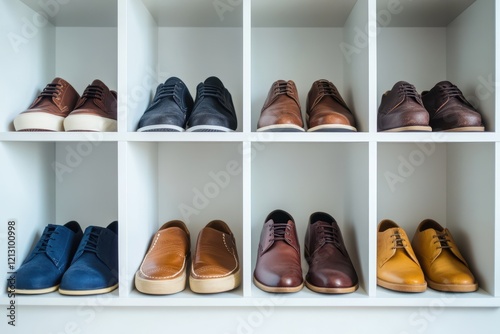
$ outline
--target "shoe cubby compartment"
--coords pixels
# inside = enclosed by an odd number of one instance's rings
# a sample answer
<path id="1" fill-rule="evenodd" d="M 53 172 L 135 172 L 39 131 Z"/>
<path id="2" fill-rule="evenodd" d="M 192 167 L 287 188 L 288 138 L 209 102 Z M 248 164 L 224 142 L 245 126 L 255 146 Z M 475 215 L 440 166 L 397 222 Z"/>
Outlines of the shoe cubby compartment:
<path id="1" fill-rule="evenodd" d="M 105 227 L 118 218 L 117 144 L 110 142 L 0 142 L 0 154 L 3 162 L 0 168 L 0 180 L 8 191 L 2 191 L 0 196 L 3 207 L 0 214 L 3 222 L 12 220 L 16 221 L 16 270 L 20 266 L 40 237 L 45 227 L 49 224 L 63 225 L 72 220 L 77 221 L 83 230 L 90 225 Z M 80 299 L 67 296 L 60 296 L 57 291 L 49 294 L 29 296 L 24 294 L 16 296 L 26 305 L 47 302 L 47 298 L 58 298 L 57 303 L 70 304 Z M 1 297 L 5 296 L 5 282 L 1 288 Z M 117 290 L 109 296 L 118 297 Z M 1 261 L 6 261 L 4 256 Z M 6 263 L 3 268 L 7 268 Z"/>
<path id="2" fill-rule="evenodd" d="M 310 216 L 313 212 L 321 211 L 332 215 L 339 225 L 345 244 L 358 275 L 360 286 L 357 291 L 349 294 L 326 295 L 314 292 L 305 287 L 300 292 L 284 294 L 284 298 L 294 300 L 300 305 L 307 304 L 304 299 L 311 298 L 311 303 L 344 304 L 348 300 L 367 296 L 368 282 L 368 256 L 369 252 L 368 241 L 368 143 L 313 143 L 254 142 L 252 146 L 252 172 L 251 247 L 252 273 L 244 277 L 252 279 L 260 238 L 261 230 L 269 213 L 276 209 L 284 210 L 294 218 L 301 252 L 303 276 L 307 273 L 308 265 L 304 258 L 304 239 Z M 252 284 L 252 297 L 268 298 L 275 294 L 262 291 Z"/>
<path id="3" fill-rule="evenodd" d="M 492 132 L 496 131 L 495 100 L 495 1 L 491 0 L 430 1 L 405 1 L 377 0 L 377 108 L 380 104 L 381 96 L 399 81 L 406 81 L 414 85 L 419 93 L 432 89 L 436 83 L 445 80 L 452 82 L 461 90 L 468 101 L 481 113 L 486 131 Z"/>
<path id="4" fill-rule="evenodd" d="M 174 303 L 180 298 L 200 298 L 210 303 L 210 296 L 221 298 L 234 298 L 243 296 L 243 284 L 235 290 L 219 294 L 208 296 L 192 293 L 188 285 L 185 290 L 177 294 L 161 296 L 151 296 L 138 292 L 134 286 L 134 276 L 140 265 L 155 233 L 165 222 L 176 219 L 184 222 L 190 231 L 191 254 L 194 254 L 198 234 L 209 222 L 216 219 L 224 221 L 228 225 L 235 236 L 241 269 L 243 269 L 243 216 L 242 163 L 241 144 L 232 142 L 224 143 L 203 143 L 199 142 L 185 143 L 129 142 L 127 152 L 127 221 L 125 241 L 126 247 L 121 259 L 126 262 L 126 281 L 120 283 L 124 294 L 136 298 L 147 298 L 150 305 Z"/>
<path id="5" fill-rule="evenodd" d="M 355 118 L 357 132 L 368 132 L 368 40 L 367 36 L 368 8 L 368 1 L 362 0 L 337 1 L 299 0 L 290 3 L 284 0 L 276 1 L 252 0 L 251 57 L 252 78 L 251 83 L 251 130 L 256 130 L 262 107 L 273 82 L 277 80 L 293 80 L 297 86 L 303 119 L 306 125 L 306 105 L 307 95 L 313 82 L 319 79 L 327 79 L 335 85 L 351 110 Z M 358 39 L 362 45 L 353 45 Z"/>
<path id="6" fill-rule="evenodd" d="M 194 100 L 196 96 L 196 86 L 210 76 L 218 76 L 231 94 L 235 108 L 239 126 L 236 131 L 241 132 L 243 128 L 243 55 L 242 4 L 221 6 L 217 2 L 207 1 L 188 2 L 181 0 L 170 1 L 156 0 L 133 0 L 127 2 L 127 49 L 130 54 L 125 67 L 128 75 L 127 96 L 127 114 L 128 118 L 126 126 L 128 132 L 135 132 L 140 118 L 146 109 L 154 95 L 158 84 L 173 76 L 179 77 L 186 85 Z"/>
<path id="7" fill-rule="evenodd" d="M 17 115 L 28 108 L 44 87 L 56 77 L 60 77 L 68 81 L 81 95 L 86 87 L 95 79 L 101 79 L 111 90 L 117 90 L 118 77 L 117 60 L 117 0 L 103 1 L 88 1 L 84 0 L 57 1 L 14 0 L 1 2 L 0 9 L 4 15 L 1 23 L 9 28 L 6 32 L 6 40 L 2 47 L 1 62 L 9 65 L 4 68 L 1 87 L 6 97 L 0 103 L 0 132 L 15 131 L 12 122 Z"/>
<path id="8" fill-rule="evenodd" d="M 498 289 L 495 272 L 498 262 L 498 249 L 495 249 L 495 190 L 495 143 L 476 143 L 464 142 L 448 143 L 426 142 L 378 143 L 378 163 L 377 225 L 383 219 L 391 219 L 404 229 L 411 241 L 420 222 L 428 218 L 435 220 L 442 226 L 449 229 L 479 284 L 479 291 L 470 293 L 445 293 L 436 291 L 429 288 L 424 293 L 408 294 L 396 292 L 377 287 L 377 298 L 400 298 L 425 299 L 440 296 L 453 299 L 448 306 L 467 305 L 471 306 L 489 302 L 485 298 L 493 299 L 497 294 Z"/>

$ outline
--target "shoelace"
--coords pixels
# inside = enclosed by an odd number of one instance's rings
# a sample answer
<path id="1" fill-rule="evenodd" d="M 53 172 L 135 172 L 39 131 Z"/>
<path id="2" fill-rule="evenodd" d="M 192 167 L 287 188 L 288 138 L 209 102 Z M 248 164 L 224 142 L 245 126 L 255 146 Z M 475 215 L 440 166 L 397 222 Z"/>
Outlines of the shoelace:
<path id="1" fill-rule="evenodd" d="M 54 231 L 57 229 L 53 226 L 48 226 L 46 230 L 42 236 L 41 243 L 40 247 L 37 249 L 35 254 L 39 254 L 44 253 L 47 251 L 47 247 L 51 247 L 52 246 L 48 245 L 49 241 L 55 239 L 52 237 L 54 234 L 58 234 L 58 232 Z"/>
<path id="2" fill-rule="evenodd" d="M 420 98 L 418 93 L 413 85 L 409 84 L 403 84 L 399 87 L 399 91 L 398 91 L 400 96 L 411 97 L 418 100 Z"/>
<path id="3" fill-rule="evenodd" d="M 406 247 L 405 241 L 402 237 L 398 230 L 390 237 L 394 237 L 393 244 L 395 245 L 391 248 L 393 249 L 404 248 Z"/>
<path id="4" fill-rule="evenodd" d="M 441 93 L 443 97 L 460 97 L 463 95 L 461 91 L 459 90 L 457 86 L 453 85 L 449 86 L 443 86 L 441 87 L 442 89 Z"/>
<path id="5" fill-rule="evenodd" d="M 220 89 L 217 87 L 209 85 L 202 85 L 199 90 L 198 93 L 199 96 L 202 97 L 201 96 L 205 97 L 209 96 L 218 98 L 219 100 L 223 100 L 223 95 Z"/>
<path id="6" fill-rule="evenodd" d="M 274 93 L 277 95 L 292 93 L 292 89 L 291 88 L 289 84 L 288 86 L 288 82 L 278 82 L 274 89 Z"/>
<path id="7" fill-rule="evenodd" d="M 40 94 L 39 96 L 42 97 L 56 97 L 60 94 L 62 86 L 63 85 L 59 84 L 49 83 Z"/>
<path id="8" fill-rule="evenodd" d="M 329 84 L 329 82 L 323 81 L 319 84 L 320 92 L 321 93 L 325 95 L 334 96 L 336 97 L 336 92 L 332 85 Z"/>
<path id="9" fill-rule="evenodd" d="M 276 223 L 272 226 L 272 230 L 269 235 L 274 241 L 281 241 L 285 240 L 285 235 L 287 227 L 288 226 L 287 223 Z"/>
<path id="10" fill-rule="evenodd" d="M 330 224 L 326 224 L 318 223 L 320 224 L 315 226 L 319 229 L 322 236 L 324 238 L 325 244 L 331 244 L 336 246 L 340 246 L 338 230 L 335 228 Z"/>
<path id="11" fill-rule="evenodd" d="M 451 240 L 448 239 L 448 234 L 445 232 L 438 233 L 432 237 L 438 239 L 434 241 L 434 244 L 439 243 L 436 248 L 446 249 L 452 247 L 447 243 Z"/>
<path id="12" fill-rule="evenodd" d="M 104 96 L 104 91 L 102 87 L 98 86 L 89 85 L 85 90 L 82 96 L 82 98 L 92 99 L 96 99 L 103 100 Z"/>
<path id="13" fill-rule="evenodd" d="M 96 230 L 92 228 L 88 235 L 87 240 L 84 241 L 86 242 L 82 242 L 83 247 L 83 251 L 93 252 L 96 253 L 97 251 L 97 245 L 99 237 L 100 234 Z"/>
<path id="14" fill-rule="evenodd" d="M 174 96 L 175 90 L 175 84 L 173 85 L 163 85 L 160 89 L 156 97 L 156 100 L 158 100 L 168 97 Z"/>

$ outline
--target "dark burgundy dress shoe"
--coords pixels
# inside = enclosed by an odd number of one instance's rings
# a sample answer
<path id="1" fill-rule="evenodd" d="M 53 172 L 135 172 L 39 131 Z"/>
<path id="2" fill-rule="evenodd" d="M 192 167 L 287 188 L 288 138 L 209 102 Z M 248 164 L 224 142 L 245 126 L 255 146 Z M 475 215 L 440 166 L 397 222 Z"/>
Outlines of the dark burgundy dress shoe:
<path id="1" fill-rule="evenodd" d="M 254 272 L 254 284 L 263 291 L 285 293 L 296 292 L 302 289 L 303 285 L 300 250 L 294 220 L 288 213 L 282 210 L 275 210 L 268 215 L 261 233 L 256 266 Z"/>
<path id="2" fill-rule="evenodd" d="M 305 258 L 309 265 L 309 269 L 306 278 L 306 286 L 313 291 L 323 293 L 347 293 L 354 292 L 358 287 L 358 278 L 347 251 L 345 247 L 341 232 L 335 219 L 328 214 L 321 212 L 311 214 L 305 238 Z"/>

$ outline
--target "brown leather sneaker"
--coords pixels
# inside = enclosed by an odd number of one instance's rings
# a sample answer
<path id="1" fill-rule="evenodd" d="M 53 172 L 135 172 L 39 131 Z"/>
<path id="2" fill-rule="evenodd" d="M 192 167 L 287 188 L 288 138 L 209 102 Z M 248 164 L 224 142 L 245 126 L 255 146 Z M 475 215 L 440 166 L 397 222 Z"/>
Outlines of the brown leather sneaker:
<path id="1" fill-rule="evenodd" d="M 52 82 L 47 85 L 28 109 L 17 116 L 14 120 L 14 126 L 16 131 L 64 131 L 63 121 L 74 108 L 80 96 L 72 86 L 66 81 L 60 78 L 55 78 Z"/>
<path id="2" fill-rule="evenodd" d="M 403 81 L 399 81 L 393 86 L 392 90 L 385 93 L 382 97 L 381 103 L 378 110 L 378 131 L 400 132 L 401 131 L 433 131 L 429 124 L 429 114 L 423 104 L 420 96 L 413 85 Z"/>
<path id="3" fill-rule="evenodd" d="M 322 79 L 314 82 L 308 94 L 307 101 L 307 107 L 306 116 L 308 128 L 307 132 L 329 132 L 356 131 L 354 118 L 351 112 L 335 86 L 330 81 Z"/>
<path id="4" fill-rule="evenodd" d="M 66 131 L 85 131 L 106 132 L 117 131 L 117 92 L 109 90 L 107 86 L 100 80 L 94 80 L 92 84 L 87 87 L 75 108 L 64 121 L 64 127 Z"/>
<path id="5" fill-rule="evenodd" d="M 422 101 L 430 116 L 430 125 L 434 131 L 484 131 L 484 127 L 481 116 L 469 102 L 465 98 L 463 94 L 457 87 L 448 81 L 443 81 L 438 83 L 429 91 L 422 92 Z"/>
<path id="6" fill-rule="evenodd" d="M 303 287 L 303 280 L 301 264 L 300 248 L 294 221 L 291 215 L 282 210 L 275 210 L 268 215 L 265 223 L 261 232 L 256 265 L 254 272 L 254 284 L 263 291 L 286 293 L 300 291 Z"/>
<path id="7" fill-rule="evenodd" d="M 174 220 L 166 223 L 161 227 L 155 235 L 145 256 L 143 261 L 135 275 L 135 285 L 138 291 L 148 294 L 171 294 L 179 292 L 185 289 L 186 283 L 186 273 L 187 261 L 190 251 L 190 235 L 186 226 L 182 221 Z"/>
<path id="8" fill-rule="evenodd" d="M 261 112 L 257 127 L 257 131 L 281 132 L 295 132 L 304 131 L 297 89 L 293 81 L 277 80 L 279 81 L 274 82 L 269 92 Z"/>
<path id="9" fill-rule="evenodd" d="M 196 293 L 217 293 L 232 290 L 238 287 L 241 282 L 241 274 L 238 255 L 234 236 L 228 226 L 223 221 L 215 220 L 209 223 L 199 233 L 194 256 L 192 260 L 191 271 L 189 281 L 191 290 Z"/>
<path id="10" fill-rule="evenodd" d="M 304 251 L 306 260 L 309 264 L 309 268 L 306 278 L 306 286 L 313 291 L 323 293 L 347 293 L 354 292 L 358 287 L 358 279 L 357 274 L 353 266 L 343 240 L 341 232 L 334 218 L 327 213 L 319 212 L 311 214 L 305 237 Z"/>

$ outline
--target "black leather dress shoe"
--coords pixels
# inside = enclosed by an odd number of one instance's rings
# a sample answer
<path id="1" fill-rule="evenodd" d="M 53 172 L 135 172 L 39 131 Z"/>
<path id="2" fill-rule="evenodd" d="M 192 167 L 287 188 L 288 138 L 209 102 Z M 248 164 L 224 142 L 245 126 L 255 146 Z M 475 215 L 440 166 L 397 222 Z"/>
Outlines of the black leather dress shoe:
<path id="1" fill-rule="evenodd" d="M 237 126 L 237 119 L 231 95 L 221 82 L 217 77 L 211 76 L 197 86 L 197 94 L 193 110 L 187 122 L 187 131 L 200 132 L 227 132 L 236 130 Z"/>
<path id="2" fill-rule="evenodd" d="M 187 118 L 193 107 L 193 101 L 192 97 L 183 81 L 176 77 L 170 77 L 165 83 L 158 86 L 154 99 L 144 113 L 139 122 L 138 129 L 139 132 L 182 132 L 185 128 Z"/>

